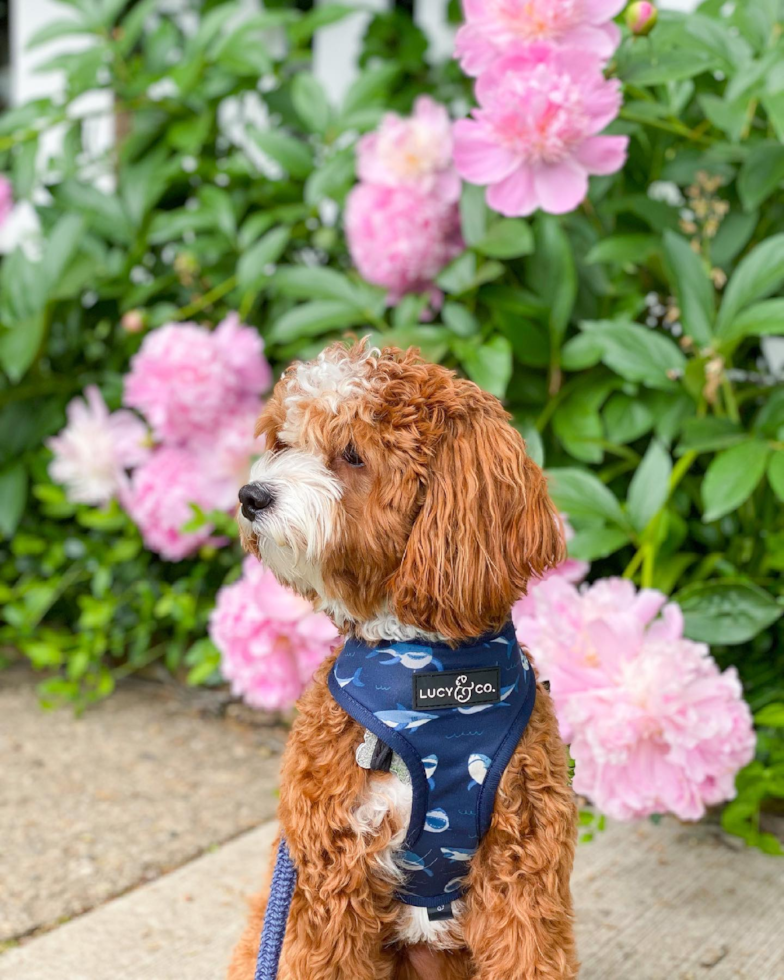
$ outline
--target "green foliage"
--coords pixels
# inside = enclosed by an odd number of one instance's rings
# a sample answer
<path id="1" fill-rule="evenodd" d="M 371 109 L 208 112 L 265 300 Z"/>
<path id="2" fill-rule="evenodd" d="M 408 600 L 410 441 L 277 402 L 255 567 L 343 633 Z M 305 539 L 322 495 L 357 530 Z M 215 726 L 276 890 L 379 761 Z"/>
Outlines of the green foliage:
<path id="1" fill-rule="evenodd" d="M 39 257 L 16 249 L 0 267 L 0 597 L 3 603 L 0 643 L 47 673 L 46 696 L 86 700 L 107 694 L 115 678 L 157 658 L 198 684 L 216 677 L 217 653 L 203 636 L 216 589 L 238 571 L 236 546 L 168 565 L 142 550 L 137 533 L 120 511 L 74 507 L 47 481 L 45 438 L 62 426 L 65 403 L 89 383 L 98 383 L 112 408 L 120 402 L 122 376 L 141 339 L 121 329 L 122 314 L 141 309 L 148 329 L 173 320 L 215 321 L 232 309 L 261 331 L 276 367 L 349 331 L 424 350 L 504 399 L 533 456 L 549 471 L 553 496 L 576 528 L 570 552 L 594 563 L 592 576 L 621 575 L 674 595 L 684 608 L 689 637 L 709 643 L 722 665 L 736 664 L 760 726 L 759 758 L 740 776 L 738 799 L 724 811 L 725 826 L 768 850 L 773 842 L 759 828 L 759 808 L 784 793 L 784 587 L 784 391 L 762 358 L 762 340 L 784 333 L 784 150 L 784 43 L 779 4 L 752 0 L 724 13 L 718 0 L 707 0 L 694 15 L 663 13 L 648 39 L 625 37 L 610 68 L 625 84 L 625 106 L 613 130 L 631 137 L 625 171 L 593 180 L 588 201 L 571 215 L 505 220 L 487 210 L 481 190 L 466 186 L 460 206 L 465 249 L 437 279 L 446 299 L 433 322 L 422 322 L 426 296 L 406 296 L 394 309 L 353 271 L 336 215 L 354 181 L 354 141 L 391 107 L 406 113 L 422 91 L 459 106 L 471 91 L 454 64 L 431 65 L 424 56 L 425 37 L 401 8 L 370 20 L 359 76 L 341 105 L 332 105 L 311 72 L 311 41 L 320 27 L 354 15 L 351 7 L 323 4 L 304 14 L 285 3 L 250 17 L 232 3 L 198 3 L 198 30 L 186 36 L 175 18 L 154 17 L 154 0 L 123 8 L 110 0 L 97 0 L 44 27 L 37 42 L 67 34 L 88 34 L 93 46 L 56 60 L 67 76 L 67 102 L 39 99 L 0 118 L 0 169 L 12 176 L 17 198 L 30 198 L 36 185 L 33 163 L 42 135 L 56 125 L 65 130 L 62 152 L 41 175 L 51 197 L 37 206 L 45 244 Z M 76 98 L 92 88 L 110 91 L 116 107 L 117 153 L 90 161 L 86 121 L 71 111 Z"/>

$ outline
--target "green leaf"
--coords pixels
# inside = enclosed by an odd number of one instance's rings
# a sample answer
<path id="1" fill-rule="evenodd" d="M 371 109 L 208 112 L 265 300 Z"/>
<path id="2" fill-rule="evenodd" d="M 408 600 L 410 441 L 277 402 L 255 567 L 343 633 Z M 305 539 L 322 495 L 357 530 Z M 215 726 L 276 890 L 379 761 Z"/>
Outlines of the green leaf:
<path id="1" fill-rule="evenodd" d="M 749 336 L 784 335 L 784 299 L 778 298 L 760 302 L 749 307 L 738 315 L 726 328 L 722 340 L 734 342 Z"/>
<path id="2" fill-rule="evenodd" d="M 285 226 L 281 226 L 270 231 L 249 248 L 240 258 L 237 267 L 237 273 L 238 285 L 243 289 L 257 288 L 260 284 L 269 274 L 268 267 L 274 264 L 282 254 L 289 240 L 290 229 Z"/>
<path id="3" fill-rule="evenodd" d="M 561 361 L 562 367 L 567 371 L 580 371 L 598 364 L 602 359 L 604 351 L 603 345 L 589 333 L 583 333 L 570 338 L 563 346 L 561 352 L 562 356 Z"/>
<path id="4" fill-rule="evenodd" d="M 784 279 L 784 233 L 780 233 L 764 240 L 742 259 L 726 287 L 717 322 L 717 335 L 724 340 L 739 312 L 756 301 L 769 295 L 780 287 Z"/>
<path id="5" fill-rule="evenodd" d="M 677 449 L 676 455 L 681 456 L 688 451 L 693 451 L 698 453 L 709 452 L 726 449 L 747 440 L 749 436 L 737 423 L 725 418 L 718 418 L 714 416 L 708 416 L 703 418 L 694 418 L 686 420 L 683 426 L 682 436 Z"/>
<path id="6" fill-rule="evenodd" d="M 124 245 L 129 245 L 133 239 L 134 232 L 118 196 L 105 194 L 96 187 L 74 180 L 67 180 L 56 186 L 52 193 L 63 211 L 81 215 L 87 224 L 109 240 Z"/>
<path id="7" fill-rule="evenodd" d="M 209 638 L 203 637 L 195 642 L 185 654 L 185 662 L 190 668 L 186 678 L 186 683 L 190 685 L 199 685 L 210 679 L 218 670 L 220 666 L 220 653 Z"/>
<path id="8" fill-rule="evenodd" d="M 604 238 L 591 248 L 584 259 L 588 264 L 599 263 L 617 264 L 625 266 L 631 264 L 643 264 L 660 249 L 660 241 L 656 236 L 644 234 L 621 234 Z"/>
<path id="9" fill-rule="evenodd" d="M 448 336 L 442 327 L 417 324 L 417 325 L 408 324 L 392 330 L 380 332 L 374 331 L 369 334 L 371 342 L 381 346 L 394 346 L 404 349 L 411 347 L 419 348 L 424 359 L 436 363 L 442 360 L 448 352 Z"/>
<path id="10" fill-rule="evenodd" d="M 521 219 L 504 219 L 492 225 L 484 236 L 474 246 L 478 252 L 492 258 L 505 259 L 513 258 L 532 253 L 534 243 L 533 235 L 529 225 Z"/>
<path id="11" fill-rule="evenodd" d="M 46 332 L 47 322 L 46 314 L 42 311 L 32 316 L 17 322 L 12 326 L 4 330 L 0 329 L 0 365 L 6 372 L 13 383 L 18 383 L 35 360 Z"/>
<path id="12" fill-rule="evenodd" d="M 447 293 L 458 295 L 471 289 L 475 283 L 477 267 L 476 256 L 471 252 L 466 251 L 456 258 L 437 276 L 436 284 Z"/>
<path id="13" fill-rule="evenodd" d="M 780 702 L 767 705 L 754 714 L 754 720 L 757 725 L 767 727 L 784 728 L 784 703 Z"/>
<path id="14" fill-rule="evenodd" d="M 703 111 L 710 122 L 725 133 L 730 141 L 736 142 L 740 140 L 747 118 L 748 105 L 749 101 L 747 97 L 742 97 L 732 101 L 710 94 L 703 94 L 698 97 L 698 101 Z"/>
<path id="15" fill-rule="evenodd" d="M 345 97 L 342 108 L 343 116 L 376 104 L 385 101 L 392 84 L 400 73 L 400 68 L 394 64 L 386 64 L 363 71 L 349 89 Z"/>
<path id="16" fill-rule="evenodd" d="M 567 453 L 581 462 L 600 463 L 605 455 L 601 443 L 604 435 L 602 423 L 598 411 L 599 406 L 606 395 L 606 388 L 601 388 L 598 392 L 592 384 L 574 391 L 562 401 L 554 413 L 552 421 L 553 431 Z"/>
<path id="17" fill-rule="evenodd" d="M 622 72 L 621 77 L 624 82 L 640 86 L 653 86 L 690 78 L 707 71 L 711 71 L 719 67 L 719 59 L 707 53 L 690 49 L 677 49 L 661 51 L 650 49 L 644 56 L 634 61 L 630 67 Z"/>
<path id="18" fill-rule="evenodd" d="M 23 514 L 27 496 L 27 472 L 23 464 L 19 463 L 0 473 L 0 535 L 6 538 L 12 537 Z"/>
<path id="19" fill-rule="evenodd" d="M 577 275 L 571 243 L 559 221 L 552 216 L 539 213 L 536 225 L 536 250 L 529 264 L 531 271 L 531 283 L 545 301 L 549 309 L 549 327 L 554 340 L 560 341 L 566 331 L 577 296 Z"/>
<path id="20" fill-rule="evenodd" d="M 672 471 L 672 463 L 670 455 L 658 440 L 653 439 L 640 464 L 637 468 L 630 484 L 627 501 L 627 509 L 632 523 L 638 531 L 644 530 L 650 521 L 666 503 L 669 492 L 669 483 Z"/>
<path id="21" fill-rule="evenodd" d="M 703 521 L 709 523 L 735 510 L 748 499 L 762 478 L 771 449 L 767 443 L 757 440 L 751 440 L 739 444 L 721 452 L 711 462 L 706 472 L 702 487 L 702 497 L 704 509 Z"/>
<path id="22" fill-rule="evenodd" d="M 653 411 L 637 397 L 633 397 L 622 392 L 615 392 L 608 401 L 603 410 L 603 419 L 606 430 L 607 439 L 611 442 L 622 445 L 632 442 L 644 435 L 652 429 L 655 421 Z"/>
<path id="23" fill-rule="evenodd" d="M 512 346 L 515 357 L 521 364 L 542 369 L 550 364 L 550 338 L 546 325 L 537 320 L 528 319 L 508 311 L 495 308 L 494 313 L 494 321 L 509 340 Z"/>
<path id="24" fill-rule="evenodd" d="M 31 50 L 58 38 L 73 35 L 96 34 L 96 30 L 88 24 L 72 20 L 57 20 L 47 24 L 33 34 L 26 44 L 26 49 Z"/>
<path id="25" fill-rule="evenodd" d="M 767 476 L 771 487 L 780 501 L 784 503 L 784 450 L 779 449 L 773 453 L 768 464 Z"/>
<path id="26" fill-rule="evenodd" d="M 307 204 L 312 205 L 317 204 L 326 197 L 339 201 L 343 199 L 354 180 L 355 162 L 353 148 L 347 148 L 336 153 L 317 168 L 309 177 L 305 186 L 305 200 Z"/>
<path id="27" fill-rule="evenodd" d="M 579 326 L 603 348 L 602 360 L 611 369 L 629 381 L 640 382 L 652 388 L 671 389 L 675 387 L 673 376 L 681 373 L 687 361 L 677 345 L 663 334 L 629 321 L 583 321 Z"/>
<path id="28" fill-rule="evenodd" d="M 271 277 L 270 284 L 279 294 L 298 299 L 334 299 L 354 303 L 358 308 L 362 308 L 362 295 L 357 286 L 343 274 L 336 270 L 325 266 L 280 266 Z"/>
<path id="29" fill-rule="evenodd" d="M 337 23 L 359 11 L 361 7 L 334 3 L 320 3 L 298 20 L 290 25 L 289 32 L 293 40 L 300 45 L 307 43 L 315 32 L 323 27 Z"/>
<path id="30" fill-rule="evenodd" d="M 253 126 L 250 130 L 251 135 L 262 151 L 278 163 L 292 177 L 296 179 L 306 178 L 313 170 L 314 166 L 313 156 L 309 147 L 301 140 L 274 130 L 260 130 Z"/>
<path id="31" fill-rule="evenodd" d="M 589 528 L 576 532 L 568 543 L 568 552 L 570 556 L 576 559 L 590 562 L 607 557 L 629 543 L 630 539 L 627 532 L 619 528 L 602 527 Z"/>
<path id="32" fill-rule="evenodd" d="M 483 239 L 486 232 L 488 211 L 485 201 L 485 188 L 465 183 L 462 188 L 460 203 L 461 227 L 463 238 L 467 246 L 473 246 Z"/>
<path id="33" fill-rule="evenodd" d="M 702 346 L 709 344 L 712 338 L 712 326 L 714 319 L 714 289 L 701 260 L 684 238 L 667 229 L 664 234 L 665 258 L 681 312 L 684 332 Z"/>
<path id="34" fill-rule="evenodd" d="M 752 236 L 759 220 L 759 215 L 757 211 L 747 212 L 733 211 L 722 221 L 718 231 L 711 245 L 711 258 L 715 265 L 728 268 L 737 255 L 745 248 Z"/>
<path id="35" fill-rule="evenodd" d="M 503 397 L 512 374 L 512 356 L 511 345 L 506 337 L 496 335 L 484 344 L 473 344 L 464 341 L 454 342 L 453 348 L 470 378 L 483 389 L 499 398 Z"/>
<path id="36" fill-rule="evenodd" d="M 550 493 L 559 510 L 565 513 L 569 519 L 577 521 L 581 518 L 608 520 L 622 528 L 627 528 L 629 523 L 613 493 L 595 476 L 589 472 L 572 468 L 558 468 L 547 471 Z"/>
<path id="37" fill-rule="evenodd" d="M 305 338 L 319 336 L 337 328 L 346 328 L 357 325 L 362 319 L 362 315 L 354 304 L 339 300 L 316 300 L 295 307 L 276 320 L 267 334 L 269 341 L 273 343 L 282 344 Z"/>
<path id="38" fill-rule="evenodd" d="M 536 427 L 535 421 L 530 417 L 515 417 L 515 425 L 522 435 L 525 442 L 526 454 L 540 467 L 544 466 L 544 450 L 541 435 Z"/>
<path id="39" fill-rule="evenodd" d="M 444 323 L 453 333 L 460 337 L 471 337 L 479 331 L 479 324 L 475 316 L 464 306 L 455 302 L 446 302 L 441 312 L 441 316 Z"/>
<path id="40" fill-rule="evenodd" d="M 65 269 L 73 257 L 82 239 L 84 228 L 84 223 L 81 217 L 75 214 L 65 214 L 58 221 L 49 235 L 42 263 L 42 268 L 45 292 L 49 294 L 58 284 Z"/>
<path id="41" fill-rule="evenodd" d="M 323 133 L 329 125 L 331 116 L 331 109 L 322 85 L 311 72 L 301 71 L 296 74 L 292 83 L 292 101 L 296 112 L 306 127 L 312 132 Z"/>
<path id="42" fill-rule="evenodd" d="M 738 176 L 737 190 L 745 211 L 749 211 L 759 206 L 776 190 L 784 179 L 784 146 L 777 144 L 760 144 L 753 148 L 745 160 Z"/>
<path id="43" fill-rule="evenodd" d="M 684 614 L 684 634 L 691 639 L 718 645 L 733 645 L 745 643 L 775 622 L 784 612 L 784 608 L 771 596 L 748 580 L 723 579 L 718 581 L 696 583 L 686 587 L 674 596 Z"/>

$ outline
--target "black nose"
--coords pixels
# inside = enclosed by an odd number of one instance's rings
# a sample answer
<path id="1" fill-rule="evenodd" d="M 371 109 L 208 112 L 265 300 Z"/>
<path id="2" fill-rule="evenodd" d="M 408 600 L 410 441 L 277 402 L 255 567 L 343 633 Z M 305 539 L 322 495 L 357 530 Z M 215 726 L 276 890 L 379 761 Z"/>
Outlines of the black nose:
<path id="1" fill-rule="evenodd" d="M 274 502 L 274 496 L 271 490 L 267 487 L 261 484 L 255 483 L 251 483 L 242 487 L 239 492 L 239 499 L 243 515 L 251 522 L 262 511 L 269 507 Z"/>

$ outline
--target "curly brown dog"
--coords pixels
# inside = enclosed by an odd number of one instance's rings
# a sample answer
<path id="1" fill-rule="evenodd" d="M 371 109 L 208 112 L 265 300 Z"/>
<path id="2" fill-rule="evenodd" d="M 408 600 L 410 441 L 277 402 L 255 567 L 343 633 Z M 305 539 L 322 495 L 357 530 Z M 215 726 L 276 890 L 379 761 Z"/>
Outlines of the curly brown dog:
<path id="1" fill-rule="evenodd" d="M 267 445 L 240 497 L 242 543 L 286 583 L 327 613 L 345 637 L 376 644 L 425 638 L 453 645 L 501 630 L 532 575 L 540 575 L 563 558 L 562 532 L 543 478 L 498 400 L 445 368 L 423 362 L 415 352 L 355 346 L 330 346 L 316 361 L 292 365 L 280 380 L 257 425 Z M 564 980 L 577 976 L 569 883 L 575 843 L 575 806 L 568 782 L 567 762 L 548 692 L 539 684 L 533 713 L 499 783 L 490 825 L 469 863 L 464 890 L 451 919 L 431 921 L 425 909 L 401 902 L 398 854 L 409 820 L 412 790 L 394 773 L 363 768 L 354 760 L 365 731 L 334 699 L 326 684 L 336 654 L 322 666 L 301 701 L 283 761 L 279 818 L 298 874 L 280 966 L 280 980 Z M 253 901 L 251 918 L 230 963 L 229 980 L 253 979 L 266 900 L 265 891 Z"/>

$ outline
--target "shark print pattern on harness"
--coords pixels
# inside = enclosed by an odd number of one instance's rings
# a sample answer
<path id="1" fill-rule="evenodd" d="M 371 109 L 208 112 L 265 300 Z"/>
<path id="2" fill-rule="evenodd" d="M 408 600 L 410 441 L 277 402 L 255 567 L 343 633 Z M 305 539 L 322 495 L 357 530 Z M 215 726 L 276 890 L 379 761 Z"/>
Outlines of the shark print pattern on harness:
<path id="1" fill-rule="evenodd" d="M 355 638 L 348 639 L 329 676 L 329 688 L 336 701 L 369 732 L 389 748 L 407 772 L 412 786 L 411 814 L 406 838 L 395 859 L 407 877 L 397 897 L 406 904 L 429 907 L 448 904 L 460 896 L 470 861 L 490 823 L 498 782 L 529 720 L 535 697 L 535 677 L 519 648 L 511 622 L 499 634 L 468 641 L 453 648 L 446 644 L 422 642 L 368 644 Z"/>

